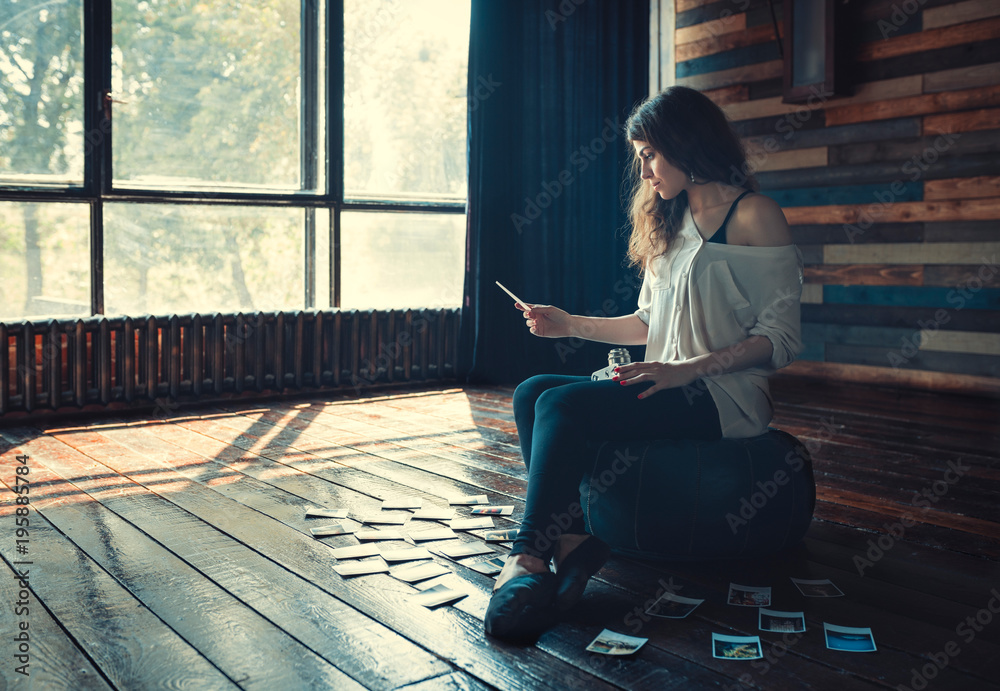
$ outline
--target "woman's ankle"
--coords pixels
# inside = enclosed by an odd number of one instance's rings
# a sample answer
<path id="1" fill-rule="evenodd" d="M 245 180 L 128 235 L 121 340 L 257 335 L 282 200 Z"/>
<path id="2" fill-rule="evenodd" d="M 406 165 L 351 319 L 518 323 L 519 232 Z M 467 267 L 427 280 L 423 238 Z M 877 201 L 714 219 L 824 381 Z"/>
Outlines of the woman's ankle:
<path id="1" fill-rule="evenodd" d="M 532 573 L 544 573 L 550 570 L 547 563 L 537 557 L 524 553 L 520 553 L 515 555 L 509 555 L 500 574 L 498 574 L 494 587 L 495 590 L 503 586 L 507 581 L 520 576 Z"/>
<path id="2" fill-rule="evenodd" d="M 582 534 L 563 534 L 559 539 L 556 548 L 554 557 L 557 569 L 559 564 L 576 548 L 591 536 L 586 533 Z"/>
<path id="3" fill-rule="evenodd" d="M 507 560 L 513 558 L 515 565 L 531 573 L 541 573 L 549 570 L 548 563 L 540 558 L 526 553 L 520 553 L 518 554 L 509 556 Z"/>

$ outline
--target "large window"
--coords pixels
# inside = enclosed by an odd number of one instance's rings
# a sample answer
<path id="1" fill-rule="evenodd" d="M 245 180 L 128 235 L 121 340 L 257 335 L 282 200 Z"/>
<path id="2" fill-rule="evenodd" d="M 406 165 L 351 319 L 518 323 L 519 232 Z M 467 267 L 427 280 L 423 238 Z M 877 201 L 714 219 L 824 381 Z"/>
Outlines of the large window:
<path id="1" fill-rule="evenodd" d="M 299 309 L 439 307 L 460 305 L 464 252 L 466 94 L 469 0 L 165 0 L 1 0 L 0 15 L 0 321 L 43 316 L 124 315 Z"/>

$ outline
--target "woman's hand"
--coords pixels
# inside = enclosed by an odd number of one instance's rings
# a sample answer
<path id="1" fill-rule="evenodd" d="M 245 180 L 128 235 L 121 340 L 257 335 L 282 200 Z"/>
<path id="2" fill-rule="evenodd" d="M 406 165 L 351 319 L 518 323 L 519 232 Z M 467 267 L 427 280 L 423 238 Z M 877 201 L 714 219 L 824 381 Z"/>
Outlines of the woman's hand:
<path id="1" fill-rule="evenodd" d="M 615 317 L 604 317 L 572 315 L 561 309 L 550 305 L 522 304 L 514 303 L 523 312 L 526 323 L 531 333 L 539 337 L 552 338 L 572 337 L 599 342 L 620 345 L 643 345 L 647 342 L 648 327 L 638 316 L 632 314 Z"/>
<path id="2" fill-rule="evenodd" d="M 549 338 L 556 338 L 572 336 L 572 315 L 557 307 L 545 305 L 526 305 L 531 309 L 524 311 L 521 305 L 517 305 L 522 311 L 531 333 L 537 336 Z"/>
<path id="3" fill-rule="evenodd" d="M 619 365 L 612 379 L 625 386 L 652 383 L 653 385 L 639 393 L 638 398 L 643 399 L 663 389 L 688 386 L 699 378 L 695 368 L 688 362 L 638 362 L 634 363 Z"/>

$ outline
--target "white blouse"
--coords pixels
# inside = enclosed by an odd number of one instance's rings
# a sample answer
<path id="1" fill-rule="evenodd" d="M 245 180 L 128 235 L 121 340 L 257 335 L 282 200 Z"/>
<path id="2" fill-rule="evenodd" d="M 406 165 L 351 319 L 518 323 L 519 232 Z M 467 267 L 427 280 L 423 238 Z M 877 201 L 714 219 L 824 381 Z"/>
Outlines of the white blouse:
<path id="1" fill-rule="evenodd" d="M 710 362 L 700 375 L 705 383 L 687 386 L 688 396 L 704 395 L 706 386 L 718 409 L 723 438 L 746 438 L 764 433 L 774 414 L 766 377 L 791 362 L 802 349 L 800 330 L 800 300 L 802 288 L 802 255 L 796 246 L 744 246 L 706 242 L 696 228 L 688 208 L 667 253 L 652 260 L 644 275 L 636 315 L 649 326 L 645 361 L 682 361 L 731 346 L 753 335 L 767 336 L 773 346 L 773 356 L 767 365 L 720 375 L 721 366 Z"/>

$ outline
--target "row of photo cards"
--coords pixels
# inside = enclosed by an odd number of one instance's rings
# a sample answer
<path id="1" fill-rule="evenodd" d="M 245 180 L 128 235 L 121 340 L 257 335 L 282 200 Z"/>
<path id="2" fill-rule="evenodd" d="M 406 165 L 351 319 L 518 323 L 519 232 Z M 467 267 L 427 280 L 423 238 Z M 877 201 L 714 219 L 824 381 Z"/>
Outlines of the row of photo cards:
<path id="1" fill-rule="evenodd" d="M 727 601 L 728 605 L 758 608 L 758 629 L 767 632 L 806 632 L 804 612 L 782 611 L 771 609 L 771 588 L 730 583 Z M 852 652 L 875 652 L 876 646 L 871 628 L 863 627 L 845 627 L 823 622 L 823 628 L 827 649 Z M 751 660 L 764 658 L 759 636 L 731 636 L 712 632 L 712 657 L 731 660 Z M 638 651 L 649 639 L 621 634 L 605 628 L 587 647 L 586 651 L 608 655 L 630 655 Z M 666 592 L 647 608 L 646 615 L 668 619 L 684 619 L 703 603 L 704 599 L 689 598 Z M 804 597 L 840 597 L 845 595 L 830 579 L 814 580 L 790 578 Z"/>
<path id="2" fill-rule="evenodd" d="M 385 572 L 419 591 L 410 599 L 415 603 L 430 608 L 454 603 L 468 595 L 431 579 L 453 574 L 450 568 L 433 560 L 434 554 L 457 560 L 478 556 L 494 555 L 469 567 L 492 577 L 501 571 L 504 560 L 488 543 L 509 542 L 516 537 L 517 529 L 494 530 L 493 516 L 511 516 L 515 507 L 511 505 L 490 506 L 487 495 L 468 495 L 449 499 L 449 506 L 425 506 L 420 497 L 400 497 L 383 500 L 380 513 L 349 518 L 362 525 L 358 528 L 347 522 L 349 515 L 348 509 L 310 506 L 305 511 L 306 519 L 332 519 L 338 522 L 310 527 L 310 533 L 317 538 L 345 535 L 353 535 L 359 544 L 334 548 L 331 555 L 339 562 L 332 569 L 342 577 L 348 578 Z M 486 530 L 483 536 L 484 543 L 459 541 L 457 531 Z M 412 546 L 400 548 L 385 546 L 381 542 L 406 540 Z M 455 507 L 472 507 L 468 516 L 458 515 Z M 418 528 L 408 526 L 427 521 L 447 522 L 447 526 L 425 522 Z"/>

